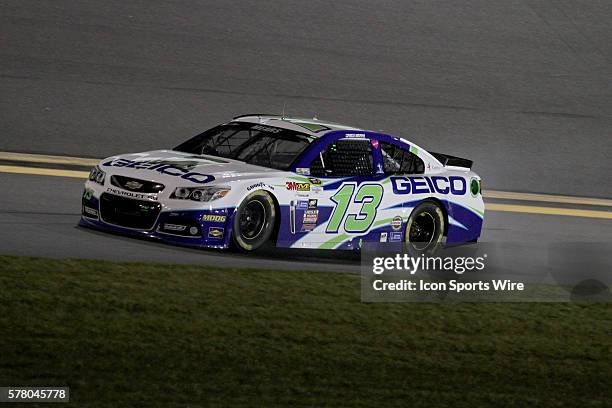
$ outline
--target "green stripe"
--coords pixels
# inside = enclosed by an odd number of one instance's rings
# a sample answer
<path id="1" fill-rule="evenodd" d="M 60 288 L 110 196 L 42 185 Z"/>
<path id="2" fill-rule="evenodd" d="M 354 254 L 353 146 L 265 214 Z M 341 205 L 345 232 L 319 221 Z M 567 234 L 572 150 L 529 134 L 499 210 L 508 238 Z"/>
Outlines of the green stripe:
<path id="1" fill-rule="evenodd" d="M 308 177 L 296 176 L 290 176 L 286 178 L 296 180 L 302 182 L 310 183 L 310 181 Z"/>
<path id="2" fill-rule="evenodd" d="M 468 205 L 466 205 L 469 209 L 476 213 L 482 218 L 484 218 L 484 211 L 481 211 L 472 207 Z"/>
<path id="3" fill-rule="evenodd" d="M 347 234 L 341 234 L 327 241 L 319 246 L 319 249 L 333 249 L 338 245 L 342 243 L 348 238 L 351 237 Z"/>
<path id="4" fill-rule="evenodd" d="M 347 234 L 342 234 L 336 236 L 325 242 L 318 247 L 320 249 L 333 249 L 337 246 L 341 244 L 348 239 L 352 237 Z M 387 224 L 391 222 L 393 218 L 388 218 L 376 221 L 371 228 L 374 228 L 384 224 Z"/>
<path id="5" fill-rule="evenodd" d="M 386 223 L 390 223 L 391 222 L 393 218 L 385 218 L 387 219 L 378 220 L 380 221 L 375 221 L 375 222 L 371 228 L 374 227 L 376 227 Z"/>

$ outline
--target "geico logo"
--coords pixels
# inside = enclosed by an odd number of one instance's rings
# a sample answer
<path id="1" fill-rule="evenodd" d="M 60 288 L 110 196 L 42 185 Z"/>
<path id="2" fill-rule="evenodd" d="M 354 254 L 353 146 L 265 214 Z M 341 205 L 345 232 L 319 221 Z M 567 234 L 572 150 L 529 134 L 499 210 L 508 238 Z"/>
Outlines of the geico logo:
<path id="1" fill-rule="evenodd" d="M 464 178 L 457 176 L 452 176 L 448 177 L 442 176 L 432 176 L 430 177 L 416 176 L 414 177 L 391 177 L 392 186 L 394 194 L 412 194 L 435 193 L 443 194 L 464 195 L 467 190 L 467 184 Z"/>
<path id="2" fill-rule="evenodd" d="M 214 176 L 190 171 L 189 169 L 190 165 L 184 165 L 180 163 L 170 164 L 168 162 L 150 161 L 134 161 L 126 159 L 115 159 L 103 163 L 103 166 L 112 167 L 124 167 L 145 170 L 156 171 L 162 174 L 173 176 L 199 184 L 204 184 L 215 180 Z"/>

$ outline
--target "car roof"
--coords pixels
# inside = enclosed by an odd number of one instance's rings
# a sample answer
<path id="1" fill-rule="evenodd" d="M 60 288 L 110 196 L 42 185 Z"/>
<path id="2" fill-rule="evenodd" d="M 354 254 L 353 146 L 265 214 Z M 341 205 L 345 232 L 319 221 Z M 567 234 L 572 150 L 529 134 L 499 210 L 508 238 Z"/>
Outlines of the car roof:
<path id="1" fill-rule="evenodd" d="M 356 130 L 360 131 L 364 130 L 357 127 L 339 124 L 332 122 L 322 121 L 316 118 L 309 119 L 294 117 L 287 117 L 279 115 L 261 114 L 248 114 L 239 116 L 233 118 L 233 121 L 255 123 L 267 125 L 296 131 L 314 136 L 319 137 L 330 131 L 341 130 Z"/>

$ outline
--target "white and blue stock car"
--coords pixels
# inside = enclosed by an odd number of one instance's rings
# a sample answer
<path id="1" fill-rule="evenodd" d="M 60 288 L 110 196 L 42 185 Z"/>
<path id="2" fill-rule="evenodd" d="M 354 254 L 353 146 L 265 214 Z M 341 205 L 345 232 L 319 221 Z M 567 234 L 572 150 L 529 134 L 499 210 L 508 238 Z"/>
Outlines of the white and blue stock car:
<path id="1" fill-rule="evenodd" d="M 172 149 L 114 156 L 103 160 L 91 172 L 83 193 L 81 225 L 129 235 L 148 237 L 175 244 L 217 248 L 235 247 L 247 251 L 256 250 L 270 240 L 278 247 L 336 249 L 359 249 L 364 242 L 401 242 L 420 251 L 441 243 L 454 244 L 477 241 L 481 233 L 484 210 L 479 176 L 470 170 L 472 161 L 447 155 L 428 152 L 402 138 L 320 121 L 254 114 L 236 117 L 230 122 L 205 131 Z"/>

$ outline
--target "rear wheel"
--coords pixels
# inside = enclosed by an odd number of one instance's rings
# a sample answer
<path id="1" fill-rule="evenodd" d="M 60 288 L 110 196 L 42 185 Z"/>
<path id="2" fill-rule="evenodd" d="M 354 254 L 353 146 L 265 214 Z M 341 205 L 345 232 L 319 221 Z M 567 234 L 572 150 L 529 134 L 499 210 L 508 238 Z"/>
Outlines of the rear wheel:
<path id="1" fill-rule="evenodd" d="M 406 249 L 409 253 L 418 254 L 433 254 L 442 243 L 445 226 L 445 220 L 443 212 L 439 205 L 432 201 L 427 201 L 418 205 L 413 211 L 407 223 L 405 235 L 405 243 Z"/>
<path id="2" fill-rule="evenodd" d="M 257 191 L 248 195 L 239 206 L 234 217 L 233 232 L 233 238 L 234 242 L 239 249 L 246 251 L 253 251 L 259 248 L 267 242 L 271 237 L 274 230 L 276 214 L 274 203 L 271 196 L 266 191 Z"/>

